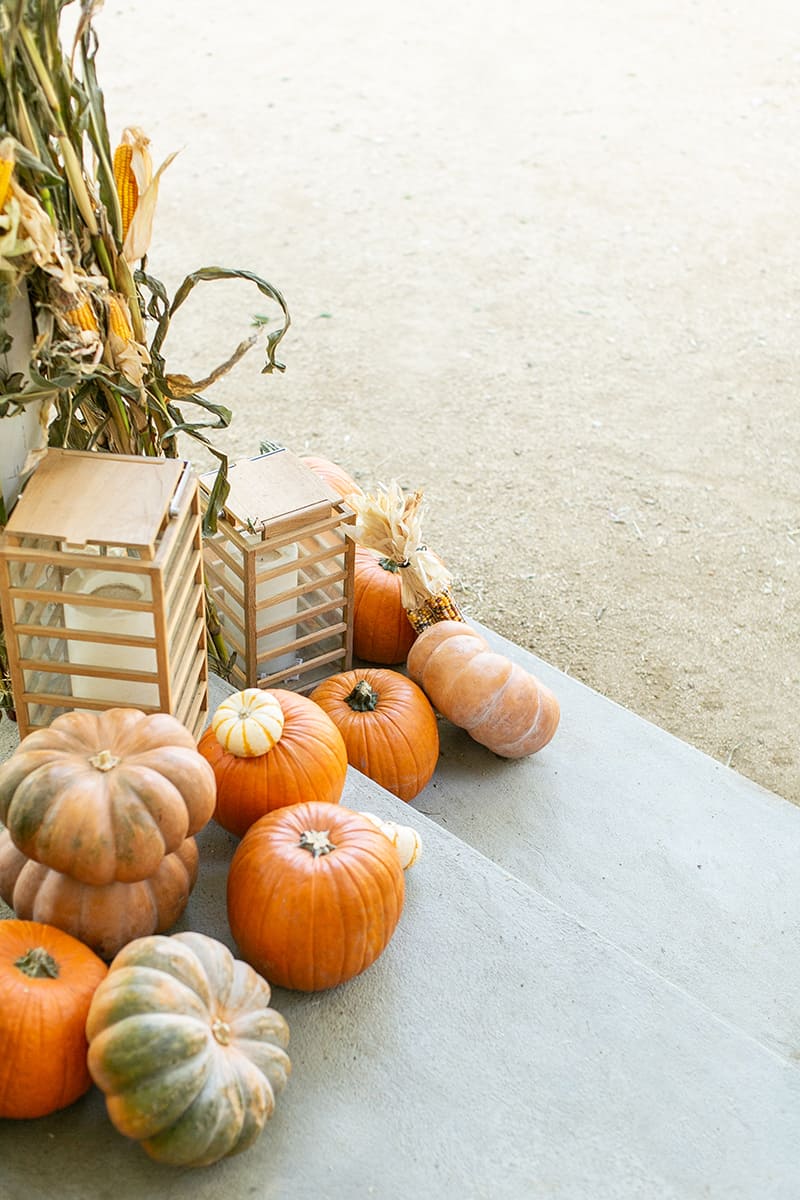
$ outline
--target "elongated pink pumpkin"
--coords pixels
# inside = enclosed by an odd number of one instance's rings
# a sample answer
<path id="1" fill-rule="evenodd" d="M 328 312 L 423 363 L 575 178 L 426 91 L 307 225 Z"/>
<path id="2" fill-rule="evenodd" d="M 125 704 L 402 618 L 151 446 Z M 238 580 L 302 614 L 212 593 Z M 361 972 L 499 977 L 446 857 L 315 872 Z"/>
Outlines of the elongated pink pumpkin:
<path id="1" fill-rule="evenodd" d="M 465 622 L 441 620 L 421 632 L 409 653 L 407 667 L 410 677 L 422 687 L 434 707 L 452 723 L 466 730 L 472 738 L 503 757 L 518 758 L 534 753 L 546 745 L 555 733 L 560 715 L 559 703 L 554 694 L 533 676 L 506 656 L 493 650 L 482 636 Z"/>

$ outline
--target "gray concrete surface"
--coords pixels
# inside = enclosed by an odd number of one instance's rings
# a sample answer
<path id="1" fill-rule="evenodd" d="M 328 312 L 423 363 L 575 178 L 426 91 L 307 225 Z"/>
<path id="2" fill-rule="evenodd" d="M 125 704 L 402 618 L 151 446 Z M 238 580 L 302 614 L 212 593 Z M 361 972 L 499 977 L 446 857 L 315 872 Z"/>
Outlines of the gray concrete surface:
<path id="1" fill-rule="evenodd" d="M 447 722 L 440 722 L 442 754 L 433 780 L 414 802 L 417 808 L 582 921 L 752 1035 L 788 1057 L 800 1055 L 796 999 L 800 985 L 800 809 L 603 697 L 484 627 L 478 626 L 495 648 L 513 657 L 554 691 L 563 706 L 560 727 L 550 745 L 530 759 L 503 762 Z"/>
<path id="2" fill-rule="evenodd" d="M 201 1172 L 161 1168 L 113 1131 L 96 1090 L 61 1114 L 35 1122 L 0 1122 L 0 1197 L 4 1200 L 130 1200 L 160 1192 L 176 1200 L 405 1198 L 485 1200 L 559 1196 L 571 1200 L 793 1200 L 800 1194 L 800 1073 L 788 1037 L 790 979 L 797 976 L 796 958 L 775 948 L 791 897 L 791 858 L 800 844 L 794 809 L 538 661 L 535 668 L 563 700 L 562 727 L 550 746 L 533 759 L 503 763 L 443 723 L 443 758 L 433 782 L 413 806 L 404 805 L 351 770 L 343 802 L 415 824 L 424 839 L 424 857 L 409 874 L 406 909 L 389 948 L 365 975 L 331 992 L 307 996 L 276 989 L 273 1002 L 291 1024 L 293 1076 L 263 1137 L 246 1154 Z M 225 917 L 225 878 L 235 840 L 212 824 L 201 836 L 201 878 L 181 923 L 232 944 Z"/>

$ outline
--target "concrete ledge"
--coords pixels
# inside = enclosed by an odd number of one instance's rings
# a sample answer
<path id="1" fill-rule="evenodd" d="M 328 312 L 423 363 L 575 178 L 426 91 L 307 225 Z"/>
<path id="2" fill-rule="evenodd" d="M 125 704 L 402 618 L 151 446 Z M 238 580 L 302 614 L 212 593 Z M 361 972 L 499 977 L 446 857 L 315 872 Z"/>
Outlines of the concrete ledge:
<path id="1" fill-rule="evenodd" d="M 416 825 L 424 840 L 423 860 L 407 875 L 407 905 L 392 944 L 366 974 L 331 992 L 308 996 L 276 989 L 273 1002 L 291 1024 L 293 1077 L 263 1138 L 247 1153 L 201 1172 L 161 1168 L 113 1131 L 97 1090 L 63 1112 L 36 1122 L 0 1122 L 0 1198 L 9 1200 L 136 1200 L 159 1191 L 176 1200 L 217 1200 L 220 1196 L 310 1200 L 407 1200 L 516 1200 L 557 1195 L 568 1200 L 796 1200 L 800 1175 L 800 1076 L 789 1030 L 798 980 L 797 956 L 781 949 L 797 929 L 798 811 L 506 642 L 488 636 L 554 688 L 563 703 L 562 726 L 554 742 L 537 756 L 511 764 L 497 758 L 443 721 L 441 762 L 433 783 L 408 807 L 351 769 L 342 802 Z M 201 835 L 201 877 L 181 923 L 232 944 L 225 914 L 225 882 L 235 839 L 212 824 Z M 14 728 L 0 725 L 0 754 L 14 745 Z"/>
<path id="2" fill-rule="evenodd" d="M 480 625 L 487 639 L 550 686 L 562 704 L 562 721 L 553 741 L 535 756 L 513 762 L 499 759 L 447 722 L 440 722 L 442 754 L 434 779 L 413 805 L 576 917 L 782 1055 L 795 1059 L 798 1053 L 797 998 L 800 988 L 800 809 L 614 703 Z"/>
<path id="3" fill-rule="evenodd" d="M 177 1171 L 155 1165 L 111 1128 L 97 1090 L 61 1114 L 34 1122 L 0 1122 L 0 1176 L 3 1200 L 133 1200 L 160 1192 L 174 1200 L 219 1200 L 219 1196 L 348 1200 L 356 1197 L 511 1200 L 540 1195 L 576 1200 L 695 1200 L 705 1193 L 719 1200 L 796 1200 L 800 1150 L 796 1135 L 800 1072 L 739 1032 L 473 850 L 352 772 L 344 798 L 349 805 L 409 818 L 423 833 L 424 857 L 408 876 L 408 904 L 388 951 L 363 976 L 331 992 L 304 996 L 275 989 L 274 1004 L 290 1020 L 294 1074 L 271 1123 L 251 1151 L 203 1171 Z M 231 944 L 224 916 L 225 877 L 234 839 L 214 826 L 202 833 L 202 875 L 184 922 Z"/>

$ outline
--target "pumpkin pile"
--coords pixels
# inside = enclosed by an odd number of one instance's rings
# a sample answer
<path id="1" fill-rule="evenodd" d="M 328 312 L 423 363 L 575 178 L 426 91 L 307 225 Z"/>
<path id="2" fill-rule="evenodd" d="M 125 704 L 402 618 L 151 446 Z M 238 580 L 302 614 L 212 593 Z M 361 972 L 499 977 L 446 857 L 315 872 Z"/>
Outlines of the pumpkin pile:
<path id="1" fill-rule="evenodd" d="M 194 836 L 213 816 L 216 780 L 186 727 L 166 713 L 147 715 L 135 709 L 110 709 L 103 712 L 71 712 L 56 718 L 48 728 L 32 731 L 0 769 L 0 819 L 6 827 L 0 834 L 0 896 L 19 918 L 53 925 L 79 939 L 104 959 L 111 959 L 128 940 L 170 928 L 184 910 L 197 875 L 198 853 Z"/>
<path id="2" fill-rule="evenodd" d="M 39 1117 L 73 1102 L 95 1082 L 104 1094 L 110 1121 L 157 1161 L 179 1166 L 204 1166 L 245 1149 L 258 1138 L 290 1073 L 288 1023 L 270 1005 L 270 984 L 310 992 L 332 988 L 364 972 L 384 952 L 397 927 L 405 901 L 404 870 L 418 860 L 422 846 L 415 830 L 341 805 L 348 763 L 407 803 L 431 781 L 440 752 L 436 711 L 503 758 L 532 754 L 550 742 L 559 721 L 558 701 L 539 681 L 488 644 L 462 617 L 450 596 L 448 572 L 420 539 L 420 492 L 405 498 L 397 485 L 371 498 L 336 464 L 305 459 L 357 513 L 355 654 L 378 665 L 332 674 L 307 696 L 284 689 L 245 689 L 223 700 L 198 744 L 175 717 L 129 709 L 69 713 L 27 736 L 0 772 L 0 895 L 18 919 L 0 922 L 0 1117 Z M 240 839 L 227 878 L 227 917 L 241 959 L 213 939 L 192 931 L 163 936 L 184 911 L 199 868 L 195 836 L 211 818 Z M 387 668 L 407 661 L 407 675 Z"/>

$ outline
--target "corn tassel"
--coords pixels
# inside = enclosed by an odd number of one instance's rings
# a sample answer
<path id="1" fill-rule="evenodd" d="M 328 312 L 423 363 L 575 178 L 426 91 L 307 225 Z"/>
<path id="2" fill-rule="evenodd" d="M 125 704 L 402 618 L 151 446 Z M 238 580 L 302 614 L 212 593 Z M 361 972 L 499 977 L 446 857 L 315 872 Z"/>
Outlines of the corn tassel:
<path id="1" fill-rule="evenodd" d="M 132 340 L 133 334 L 128 314 L 127 305 L 114 294 L 109 298 L 108 307 L 108 329 L 125 342 Z"/>
<path id="2" fill-rule="evenodd" d="M 82 303 L 64 314 L 65 319 L 71 324 L 78 329 L 89 332 L 99 332 L 99 327 L 94 312 L 88 299 L 84 299 Z"/>
<path id="3" fill-rule="evenodd" d="M 123 142 L 115 150 L 113 162 L 113 170 L 115 182 L 120 204 L 122 227 L 122 238 L 126 236 L 138 204 L 139 196 L 138 184 L 131 165 L 133 150 L 130 144 Z"/>

